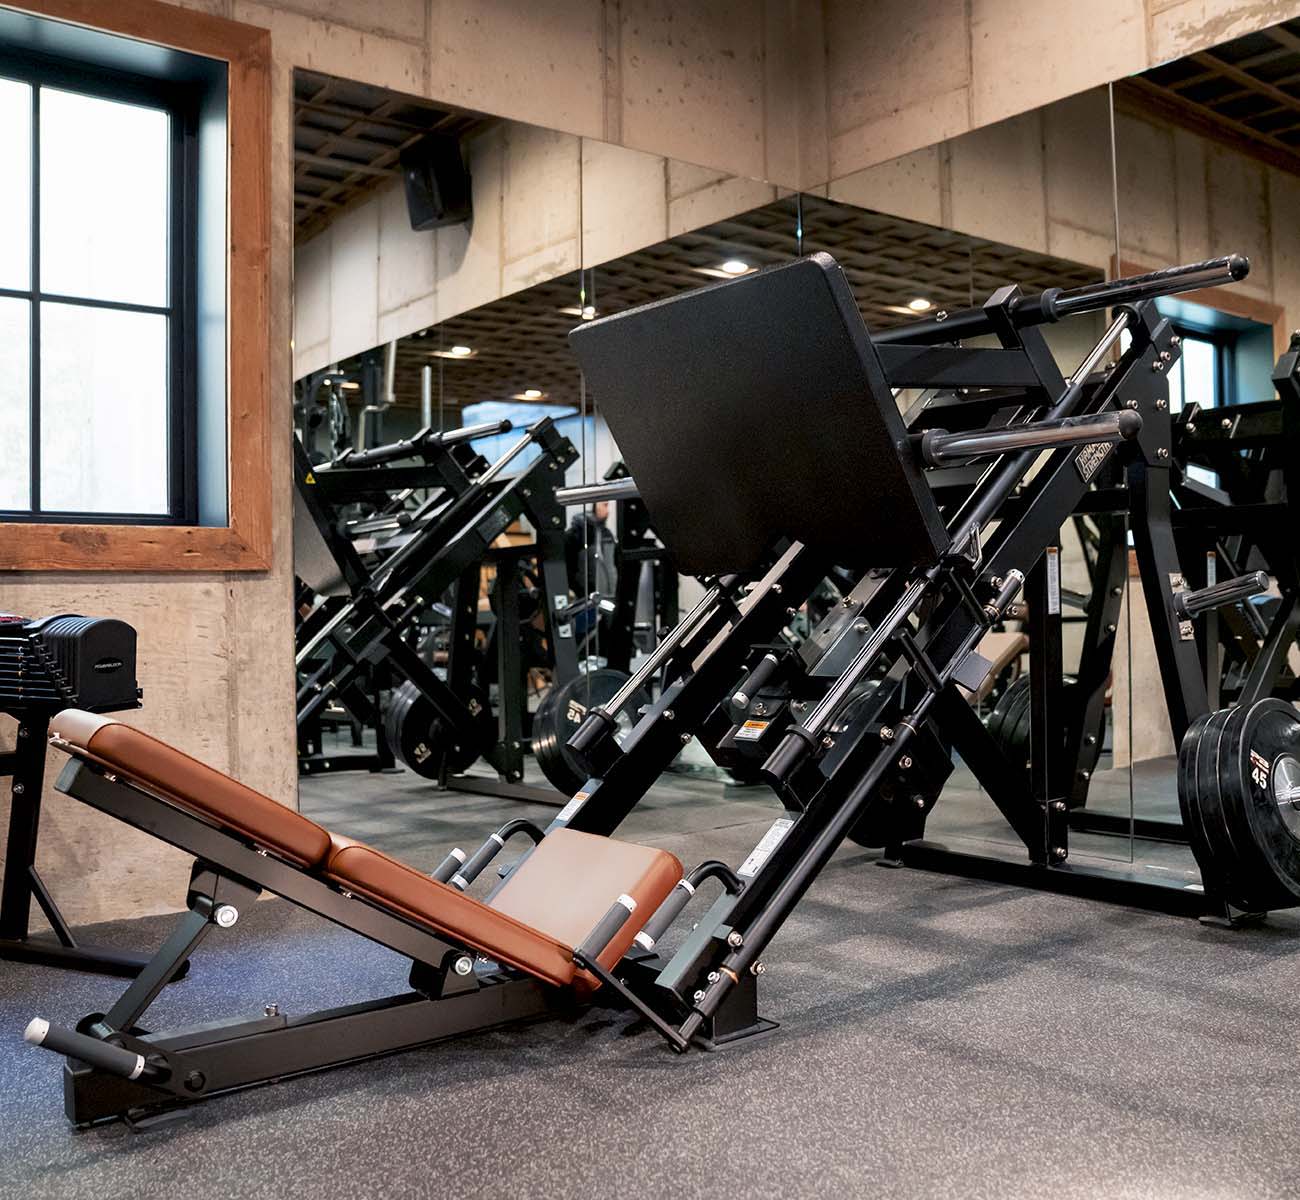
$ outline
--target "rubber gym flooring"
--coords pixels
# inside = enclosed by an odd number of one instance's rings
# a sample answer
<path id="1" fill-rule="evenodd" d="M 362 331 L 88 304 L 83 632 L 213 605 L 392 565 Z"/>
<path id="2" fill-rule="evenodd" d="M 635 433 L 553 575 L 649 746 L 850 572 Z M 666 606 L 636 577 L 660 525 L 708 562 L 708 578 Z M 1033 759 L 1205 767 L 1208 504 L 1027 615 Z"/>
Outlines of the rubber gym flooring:
<path id="1" fill-rule="evenodd" d="M 119 1125 L 75 1134 L 63 1121 L 59 1059 L 23 1046 L 20 1031 L 34 1014 L 67 1024 L 112 1000 L 113 980 L 0 963 L 0 1196 L 105 1199 L 120 1197 L 489 1197 L 947 1196 L 978 1197 L 1295 1196 L 1300 1175 L 1300 1142 L 1293 1135 L 1296 1044 L 1293 1016 L 1300 975 L 1300 915 L 1281 914 L 1261 928 L 1229 933 L 1180 918 L 909 870 L 880 870 L 866 850 L 840 850 L 766 955 L 762 1008 L 783 1027 L 772 1037 L 724 1052 L 678 1057 L 623 1015 L 595 1009 L 576 1019 L 486 1035 L 216 1099 L 178 1121 L 135 1135 Z M 228 1015 L 258 1015 L 269 1001 L 291 1014 L 398 991 L 406 980 L 397 957 L 276 901 L 265 901 L 206 943 L 187 980 L 169 987 L 151 1015 L 160 1027 Z M 410 776 L 337 776 L 306 782 L 303 809 L 321 821 L 430 869 L 451 844 L 471 846 L 505 817 L 547 811 L 480 796 L 435 793 Z M 777 811 L 765 793 L 690 777 L 667 777 L 623 827 L 626 836 L 670 848 L 689 863 L 712 855 L 739 862 Z M 150 918 L 87 930 L 88 937 L 130 948 L 158 944 L 168 922 Z M 950 821 L 983 802 L 958 793 Z"/>

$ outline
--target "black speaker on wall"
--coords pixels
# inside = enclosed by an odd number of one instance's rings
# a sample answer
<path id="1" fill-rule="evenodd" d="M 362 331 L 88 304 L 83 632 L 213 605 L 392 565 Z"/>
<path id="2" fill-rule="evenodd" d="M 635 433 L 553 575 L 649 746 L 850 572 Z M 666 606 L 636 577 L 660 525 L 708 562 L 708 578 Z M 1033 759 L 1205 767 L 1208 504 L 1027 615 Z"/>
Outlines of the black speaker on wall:
<path id="1" fill-rule="evenodd" d="M 452 136 L 430 133 L 403 151 L 400 158 L 410 222 L 413 230 L 424 231 L 467 221 L 473 215 L 469 172 L 465 164 L 459 140 Z"/>

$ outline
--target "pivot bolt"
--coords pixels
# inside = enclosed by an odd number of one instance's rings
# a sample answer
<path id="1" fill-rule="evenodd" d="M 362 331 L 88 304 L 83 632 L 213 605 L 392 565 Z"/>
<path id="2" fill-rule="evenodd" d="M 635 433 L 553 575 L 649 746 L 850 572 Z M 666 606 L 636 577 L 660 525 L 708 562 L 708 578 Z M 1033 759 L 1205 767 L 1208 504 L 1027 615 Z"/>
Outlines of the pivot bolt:
<path id="1" fill-rule="evenodd" d="M 1058 812 L 1062 812 L 1066 810 L 1066 805 L 1062 800 L 1057 800 L 1052 802 L 1050 806 L 1053 811 Z"/>
<path id="2" fill-rule="evenodd" d="M 277 1003 L 264 1004 L 264 1012 L 266 1017 L 271 1018 L 277 1017 L 281 1014 Z"/>
<path id="3" fill-rule="evenodd" d="M 692 734 L 684 732 L 681 736 L 681 744 L 686 745 L 692 741 Z"/>
<path id="4" fill-rule="evenodd" d="M 1167 401 L 1163 398 L 1158 398 L 1155 402 L 1155 407 L 1157 411 L 1163 411 L 1167 409 L 1168 405 Z"/>
<path id="5" fill-rule="evenodd" d="M 827 749 L 831 748 L 835 745 L 834 739 L 828 735 L 823 737 L 822 742 L 822 746 Z"/>
<path id="6" fill-rule="evenodd" d="M 700 1002 L 704 999 L 705 993 L 703 989 L 693 992 L 693 1001 L 698 1004 Z"/>
<path id="7" fill-rule="evenodd" d="M 1169 450 L 1165 447 L 1158 447 L 1156 453 L 1157 458 L 1161 460 L 1166 460 L 1169 456 Z"/>
<path id="8" fill-rule="evenodd" d="M 893 728 L 889 726 L 881 726 L 879 737 L 883 741 L 888 742 L 893 740 L 895 736 L 895 732 Z"/>
<path id="9" fill-rule="evenodd" d="M 191 1091 L 196 1092 L 200 1090 L 205 1086 L 206 1078 L 202 1072 L 198 1070 L 192 1070 L 184 1077 L 184 1083 L 187 1089 Z"/>
<path id="10" fill-rule="evenodd" d="M 661 717 L 666 721 L 671 721 L 675 719 L 675 714 L 672 709 L 665 709 Z"/>
<path id="11" fill-rule="evenodd" d="M 1091 772 L 1086 769 L 1080 769 L 1077 776 L 1080 781 L 1085 782 L 1089 781 L 1091 777 Z"/>
<path id="12" fill-rule="evenodd" d="M 239 920 L 239 912 L 235 906 L 228 904 L 222 904 L 215 911 L 213 920 L 220 928 L 230 928 Z"/>
<path id="13" fill-rule="evenodd" d="M 727 944 L 733 948 L 738 948 L 742 946 L 744 939 L 742 934 L 737 930 L 732 930 L 727 937 Z"/>
<path id="14" fill-rule="evenodd" d="M 1221 429 L 1225 430 L 1230 430 L 1232 427 L 1232 420 L 1226 417 L 1221 420 L 1220 425 Z"/>
<path id="15" fill-rule="evenodd" d="M 753 963 L 750 969 L 752 974 L 756 976 L 765 973 L 765 964 L 760 960 Z"/>
<path id="16" fill-rule="evenodd" d="M 902 769 L 909 769 L 913 764 L 913 759 L 908 755 L 903 755 L 898 762 L 898 766 Z"/>
<path id="17" fill-rule="evenodd" d="M 710 971 L 707 976 L 707 981 L 711 984 L 717 983 L 721 977 L 719 971 Z"/>
<path id="18" fill-rule="evenodd" d="M 1052 857 L 1056 860 L 1064 860 L 1068 855 L 1067 850 L 1063 847 L 1052 847 Z"/>
<path id="19" fill-rule="evenodd" d="M 473 961 L 469 955 L 461 955 L 454 960 L 453 969 L 456 974 L 463 977 L 471 974 L 473 969 Z"/>

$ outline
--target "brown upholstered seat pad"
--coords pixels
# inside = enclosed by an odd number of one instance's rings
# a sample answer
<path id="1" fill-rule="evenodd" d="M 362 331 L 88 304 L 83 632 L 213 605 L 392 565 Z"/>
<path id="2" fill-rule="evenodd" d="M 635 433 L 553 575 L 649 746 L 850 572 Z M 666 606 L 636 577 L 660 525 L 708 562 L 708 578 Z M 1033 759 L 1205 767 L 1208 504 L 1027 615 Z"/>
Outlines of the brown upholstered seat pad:
<path id="1" fill-rule="evenodd" d="M 578 947 L 623 892 L 636 902 L 635 913 L 600 956 L 601 964 L 610 968 L 626 953 L 638 931 L 682 877 L 682 864 L 668 851 L 560 828 L 549 835 L 507 879 L 489 902 L 492 908 L 515 918 L 569 946 Z"/>
<path id="2" fill-rule="evenodd" d="M 501 962 L 563 986 L 573 983 L 575 971 L 570 948 L 518 921 L 479 902 L 366 845 L 336 838 L 326 873 L 342 886 L 435 931 L 458 944 L 466 945 Z"/>
<path id="3" fill-rule="evenodd" d="M 330 848 L 330 834 L 322 827 L 264 795 L 139 730 L 108 717 L 70 709 L 58 713 L 50 724 L 51 735 L 178 805 L 214 821 L 302 866 L 316 866 L 323 862 Z"/>
<path id="4" fill-rule="evenodd" d="M 328 874 L 349 890 L 380 903 L 494 959 L 564 986 L 576 982 L 571 950 L 592 931 L 621 893 L 628 893 L 638 906 L 622 931 L 601 956 L 602 965 L 612 966 L 626 951 L 636 933 L 682 876 L 681 864 L 667 852 L 559 829 L 544 839 L 487 905 L 367 846 L 337 838 L 329 859 Z"/>

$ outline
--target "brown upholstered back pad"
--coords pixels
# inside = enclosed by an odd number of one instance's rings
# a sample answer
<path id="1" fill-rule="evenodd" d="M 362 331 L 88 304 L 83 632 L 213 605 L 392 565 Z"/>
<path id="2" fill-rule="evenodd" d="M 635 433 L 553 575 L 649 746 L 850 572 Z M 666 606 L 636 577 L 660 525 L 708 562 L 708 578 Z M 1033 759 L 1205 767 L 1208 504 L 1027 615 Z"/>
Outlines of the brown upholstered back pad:
<path id="1" fill-rule="evenodd" d="M 511 875 L 489 902 L 495 910 L 508 914 L 571 947 L 578 947 L 623 892 L 632 897 L 637 907 L 630 920 L 600 956 L 601 964 L 610 968 L 629 948 L 635 935 L 682 877 L 682 864 L 668 851 L 564 829 L 549 834 Z"/>
<path id="2" fill-rule="evenodd" d="M 182 807 L 202 815 L 305 867 L 322 864 L 330 848 L 330 835 L 324 828 L 264 795 L 139 730 L 108 717 L 64 709 L 51 722 L 51 735 L 99 760 L 126 777 Z"/>

